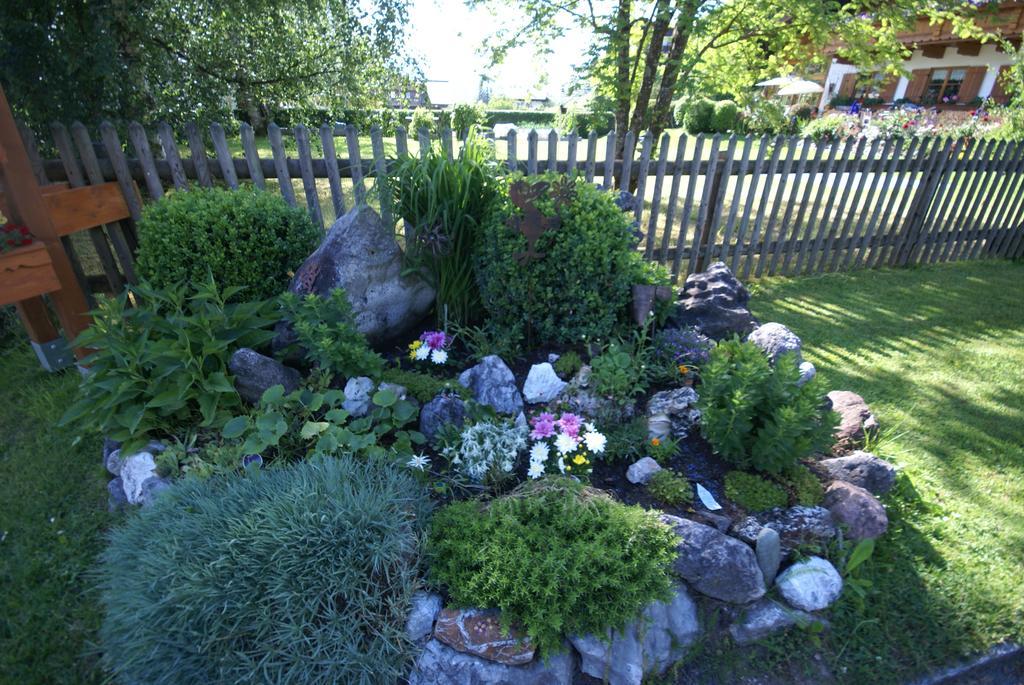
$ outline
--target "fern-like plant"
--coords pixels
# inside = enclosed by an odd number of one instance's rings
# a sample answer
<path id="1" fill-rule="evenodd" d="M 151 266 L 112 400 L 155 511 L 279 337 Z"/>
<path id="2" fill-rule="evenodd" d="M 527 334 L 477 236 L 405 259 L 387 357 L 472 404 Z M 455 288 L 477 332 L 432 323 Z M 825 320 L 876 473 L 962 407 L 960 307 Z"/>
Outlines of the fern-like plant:
<path id="1" fill-rule="evenodd" d="M 712 351 L 709 362 L 702 370 L 699 407 L 702 413 L 701 430 L 716 452 L 734 465 L 777 475 L 790 468 L 802 457 L 829 443 L 836 420 L 835 414 L 826 409 L 823 398 L 816 388 L 814 380 L 801 386 L 797 361 L 793 355 L 784 355 L 773 366 L 755 344 L 734 340 L 720 342 Z"/>

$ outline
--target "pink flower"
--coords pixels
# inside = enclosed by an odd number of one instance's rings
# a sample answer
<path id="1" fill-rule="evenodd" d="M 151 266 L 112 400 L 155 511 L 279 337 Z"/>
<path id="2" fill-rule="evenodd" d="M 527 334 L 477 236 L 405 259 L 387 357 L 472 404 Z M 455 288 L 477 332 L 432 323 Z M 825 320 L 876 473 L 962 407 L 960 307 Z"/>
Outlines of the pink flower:
<path id="1" fill-rule="evenodd" d="M 560 418 L 555 424 L 565 433 L 574 438 L 578 438 L 582 421 L 581 417 L 571 413 L 563 413 Z"/>
<path id="2" fill-rule="evenodd" d="M 555 420 L 552 414 L 545 412 L 531 419 L 530 423 L 533 428 L 530 437 L 535 440 L 548 438 L 553 436 L 555 431 Z"/>

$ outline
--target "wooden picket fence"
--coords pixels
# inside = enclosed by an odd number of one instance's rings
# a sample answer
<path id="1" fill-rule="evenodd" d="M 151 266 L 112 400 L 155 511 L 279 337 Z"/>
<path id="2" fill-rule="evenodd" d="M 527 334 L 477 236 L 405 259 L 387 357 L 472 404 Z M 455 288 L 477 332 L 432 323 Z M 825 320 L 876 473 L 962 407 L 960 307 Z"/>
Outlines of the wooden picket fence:
<path id="1" fill-rule="evenodd" d="M 602 137 L 511 132 L 507 140 L 494 141 L 497 158 L 510 169 L 532 174 L 553 171 L 578 174 L 607 188 L 628 188 L 644 200 L 633 213 L 644 235 L 638 247 L 648 259 L 667 265 L 676 281 L 714 261 L 724 261 L 743 279 L 780 274 L 789 275 L 989 257 L 1014 258 L 1024 254 L 1024 143 L 927 138 L 856 140 L 820 144 L 798 137 L 703 136 L 624 136 L 622 157 L 612 160 L 617 134 Z M 401 127 L 394 138 L 385 139 L 377 126 L 370 130 L 368 151 L 354 126 L 325 124 L 315 131 L 301 125 L 287 132 L 271 123 L 268 133 L 270 154 L 261 156 L 254 130 L 242 123 L 236 156 L 223 126 L 214 123 L 206 133 L 192 124 L 175 133 L 166 123 L 149 132 L 136 122 L 128 125 L 126 146 L 113 125 L 102 123 L 95 138 L 80 122 L 67 127 L 56 123 L 50 131 L 58 159 L 42 160 L 32 133 L 22 130 L 40 183 L 67 181 L 72 187 L 117 180 L 127 198 L 132 220 L 91 232 L 97 263 L 88 276 L 76 255 L 80 276 L 97 286 L 117 290 L 123 281 L 133 281 L 134 220 L 140 217 L 144 201 L 137 188 L 143 188 L 149 200 L 159 199 L 170 189 L 187 190 L 191 185 L 264 188 L 278 191 L 288 204 L 306 206 L 314 222 L 324 228 L 356 203 L 371 201 L 391 220 L 372 192 L 372 184 L 398 155 L 419 154 L 438 142 L 449 156 L 457 154 L 461 142 L 448 130 L 434 137 L 422 130 L 413 138 Z"/>

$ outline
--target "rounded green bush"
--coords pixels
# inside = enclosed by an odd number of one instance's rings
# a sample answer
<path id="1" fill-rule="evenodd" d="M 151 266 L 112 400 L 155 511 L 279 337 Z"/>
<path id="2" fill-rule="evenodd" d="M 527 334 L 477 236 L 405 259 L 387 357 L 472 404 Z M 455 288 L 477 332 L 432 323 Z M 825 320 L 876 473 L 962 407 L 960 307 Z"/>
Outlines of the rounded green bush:
<path id="1" fill-rule="evenodd" d="M 714 132 L 713 121 L 715 110 L 715 103 L 709 99 L 705 98 L 691 103 L 687 107 L 685 113 L 684 125 L 688 133 L 693 134 L 706 133 L 710 133 Z"/>
<path id="2" fill-rule="evenodd" d="M 737 471 L 732 471 L 726 474 L 724 483 L 726 496 L 732 501 L 749 511 L 756 512 L 787 505 L 788 499 L 785 490 L 778 485 L 758 475 Z"/>
<path id="3" fill-rule="evenodd" d="M 609 496 L 564 478 L 552 477 L 526 483 L 510 495 L 485 504 L 475 501 L 458 502 L 439 511 L 432 520 L 428 541 L 431 580 L 447 588 L 455 605 L 500 608 L 504 622 L 520 625 L 544 654 L 560 650 L 565 635 L 604 634 L 607 628 L 619 628 L 655 599 L 665 599 L 670 589 L 669 567 L 676 554 L 677 537 L 650 512 L 615 502 Z"/>
<path id="4" fill-rule="evenodd" d="M 725 100 L 715 103 L 711 124 L 713 131 L 719 133 L 727 133 L 736 129 L 738 123 L 739 111 L 736 103 L 730 100 Z"/>
<path id="5" fill-rule="evenodd" d="M 415 590 L 423 527 L 429 512 L 429 499 L 413 477 L 388 464 L 341 458 L 310 461 L 251 475 L 182 480 L 111 533 L 109 546 L 101 555 L 97 572 L 101 604 L 105 613 L 100 633 L 105 665 L 119 683 L 376 683 L 397 681 L 407 669 L 411 648 L 405 632 L 406 616 Z"/>
<path id="6" fill-rule="evenodd" d="M 418 107 L 412 113 L 410 125 L 410 133 L 415 134 L 424 129 L 430 133 L 434 132 L 436 125 L 436 119 L 434 114 L 430 109 L 423 107 Z"/>
<path id="7" fill-rule="evenodd" d="M 555 174 L 525 179 L 530 184 L 545 182 L 550 185 L 534 203 L 545 217 L 560 216 L 560 228 L 545 231 L 537 239 L 533 249 L 542 256 L 522 262 L 516 257 L 527 250 L 527 237 L 509 226 L 509 217 L 519 217 L 523 213 L 511 203 L 506 186 L 487 220 L 477 247 L 476 276 L 484 306 L 499 334 L 515 340 L 529 339 L 547 344 L 577 344 L 585 338 L 606 338 L 626 319 L 632 284 L 647 282 L 651 277 L 645 269 L 641 253 L 636 250 L 629 217 L 615 205 L 612 193 L 600 190 L 581 178 L 575 180 L 573 200 L 556 208 L 551 196 L 553 185 L 560 179 Z"/>
<path id="8" fill-rule="evenodd" d="M 146 207 L 139 225 L 139 249 L 137 263 L 138 274 L 158 288 L 201 281 L 209 270 L 221 288 L 238 286 L 246 288 L 239 297 L 248 301 L 276 296 L 287 287 L 290 275 L 317 246 L 322 236 L 303 209 L 290 207 L 280 198 L 268 192 L 256 190 L 230 190 L 215 188 L 198 188 L 187 192 L 175 192 Z"/>

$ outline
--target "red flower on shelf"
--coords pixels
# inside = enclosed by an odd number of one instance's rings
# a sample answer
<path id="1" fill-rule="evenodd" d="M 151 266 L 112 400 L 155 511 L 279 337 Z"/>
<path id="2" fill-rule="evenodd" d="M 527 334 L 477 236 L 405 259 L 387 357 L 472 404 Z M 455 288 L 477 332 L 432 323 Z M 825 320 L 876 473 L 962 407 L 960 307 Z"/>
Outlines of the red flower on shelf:
<path id="1" fill-rule="evenodd" d="M 5 253 L 19 247 L 27 246 L 32 243 L 34 239 L 27 226 L 12 223 L 8 222 L 0 227 L 0 253 Z"/>

